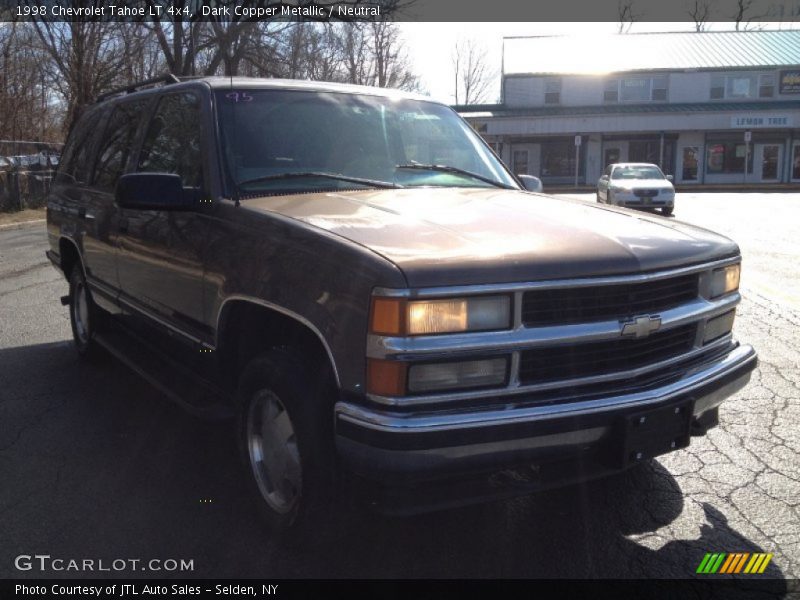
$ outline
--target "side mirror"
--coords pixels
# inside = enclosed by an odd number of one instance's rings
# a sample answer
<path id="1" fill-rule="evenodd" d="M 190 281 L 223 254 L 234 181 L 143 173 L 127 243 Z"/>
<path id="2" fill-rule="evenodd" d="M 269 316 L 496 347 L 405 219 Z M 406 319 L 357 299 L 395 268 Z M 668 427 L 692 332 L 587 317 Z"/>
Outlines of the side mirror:
<path id="1" fill-rule="evenodd" d="M 529 175 L 523 174 L 516 175 L 520 181 L 523 185 L 527 191 L 535 192 L 540 193 L 543 191 L 543 186 L 541 180 L 537 177 Z"/>
<path id="2" fill-rule="evenodd" d="M 675 181 L 674 180 L 674 176 L 670 174 L 668 174 L 667 176 L 666 174 L 666 179 L 671 182 Z"/>
<path id="3" fill-rule="evenodd" d="M 154 173 L 132 173 L 121 176 L 118 181 L 115 192 L 115 200 L 120 207 L 141 210 L 192 210 L 196 205 L 198 195 L 195 189 L 183 189 L 181 177 L 176 174 Z"/>

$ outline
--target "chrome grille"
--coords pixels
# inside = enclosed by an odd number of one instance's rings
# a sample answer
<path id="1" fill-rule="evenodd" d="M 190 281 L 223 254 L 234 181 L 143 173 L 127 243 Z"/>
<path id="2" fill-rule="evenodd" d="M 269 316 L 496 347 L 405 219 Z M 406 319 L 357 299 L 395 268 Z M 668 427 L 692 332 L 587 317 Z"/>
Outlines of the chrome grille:
<path id="1" fill-rule="evenodd" d="M 634 195 L 638 197 L 648 197 L 652 198 L 658 195 L 659 191 L 658 189 L 634 189 Z"/>
<path id="2" fill-rule="evenodd" d="M 657 314 L 698 297 L 698 274 L 694 273 L 678 277 L 635 283 L 616 284 L 593 287 L 585 287 L 528 291 L 523 294 L 522 311 L 522 322 L 527 327 L 593 322 L 611 319 L 621 319 L 641 314 Z"/>
<path id="3" fill-rule="evenodd" d="M 692 324 L 654 333 L 647 338 L 637 339 L 622 339 L 582 344 L 530 349 L 520 353 L 519 378 L 521 384 L 532 384 L 564 379 L 571 379 L 629 370 L 678 356 L 693 349 L 698 324 Z"/>

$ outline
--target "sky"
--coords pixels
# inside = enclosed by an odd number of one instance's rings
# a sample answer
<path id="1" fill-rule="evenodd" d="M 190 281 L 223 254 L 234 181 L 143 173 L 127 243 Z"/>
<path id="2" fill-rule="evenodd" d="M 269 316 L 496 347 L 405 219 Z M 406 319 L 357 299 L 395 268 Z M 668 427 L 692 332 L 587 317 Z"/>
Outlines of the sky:
<path id="1" fill-rule="evenodd" d="M 509 36 L 542 35 L 575 35 L 577 52 L 591 52 L 594 37 L 600 34 L 618 33 L 618 22 L 519 23 L 441 23 L 399 22 L 403 34 L 414 72 L 419 75 L 423 91 L 438 100 L 450 103 L 454 102 L 454 79 L 451 59 L 452 49 L 460 38 L 473 39 L 486 47 L 489 66 L 494 72 L 494 84 L 487 102 L 499 101 L 502 39 Z M 630 29 L 630 33 L 661 31 L 694 31 L 694 22 L 636 22 Z M 800 23 L 758 23 L 762 29 L 797 28 Z M 731 22 L 708 24 L 707 30 L 712 31 L 732 30 L 735 25 Z"/>

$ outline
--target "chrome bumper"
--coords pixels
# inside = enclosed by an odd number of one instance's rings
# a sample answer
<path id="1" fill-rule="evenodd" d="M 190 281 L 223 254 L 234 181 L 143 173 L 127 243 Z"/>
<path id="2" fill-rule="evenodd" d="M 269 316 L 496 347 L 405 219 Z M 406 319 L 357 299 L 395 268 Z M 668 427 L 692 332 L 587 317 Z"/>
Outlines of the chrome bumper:
<path id="1" fill-rule="evenodd" d="M 398 478 L 410 480 L 452 475 L 462 472 L 497 469 L 542 459 L 563 457 L 567 454 L 586 451 L 613 440 L 616 426 L 626 415 L 680 401 L 692 400 L 694 420 L 719 406 L 723 400 L 745 386 L 757 364 L 757 355 L 751 346 L 741 345 L 711 363 L 707 363 L 687 372 L 681 379 L 655 389 L 573 402 L 526 405 L 524 393 L 507 399 L 504 409 L 425 412 L 407 413 L 342 401 L 335 405 L 337 449 L 344 462 L 355 472 L 370 479 L 390 482 Z"/>

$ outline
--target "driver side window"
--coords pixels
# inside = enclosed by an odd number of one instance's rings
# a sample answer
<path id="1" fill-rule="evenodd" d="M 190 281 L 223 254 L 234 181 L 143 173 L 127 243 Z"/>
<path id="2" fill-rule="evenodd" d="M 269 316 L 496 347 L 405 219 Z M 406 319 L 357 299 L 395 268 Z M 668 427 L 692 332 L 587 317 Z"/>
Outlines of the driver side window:
<path id="1" fill-rule="evenodd" d="M 198 188 L 202 187 L 202 158 L 200 132 L 201 124 L 200 101 L 195 93 L 166 94 L 159 101 L 156 112 L 149 126 L 142 148 L 137 168 L 139 172 L 167 173 L 180 175 L 184 187 Z"/>

